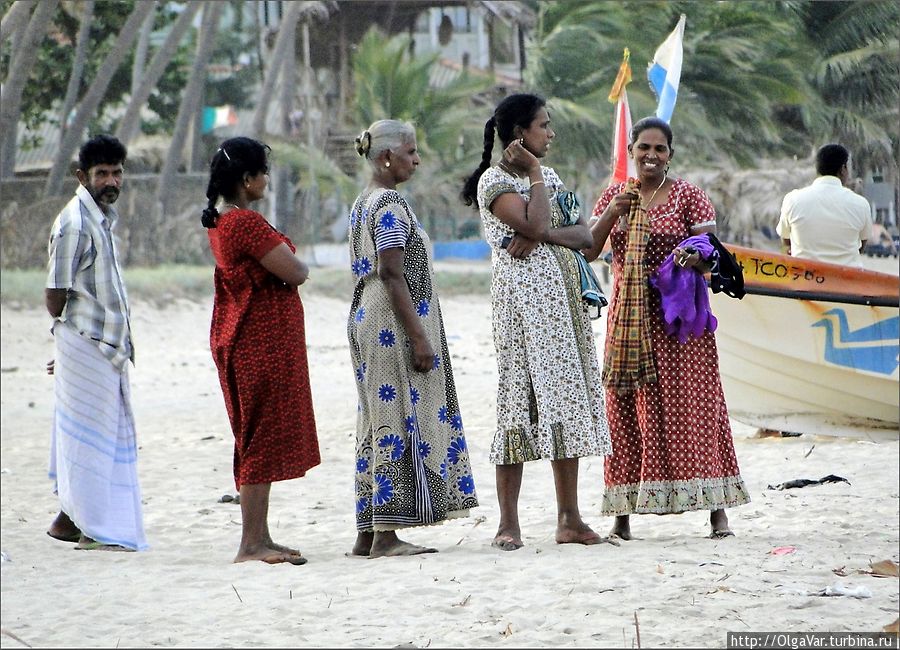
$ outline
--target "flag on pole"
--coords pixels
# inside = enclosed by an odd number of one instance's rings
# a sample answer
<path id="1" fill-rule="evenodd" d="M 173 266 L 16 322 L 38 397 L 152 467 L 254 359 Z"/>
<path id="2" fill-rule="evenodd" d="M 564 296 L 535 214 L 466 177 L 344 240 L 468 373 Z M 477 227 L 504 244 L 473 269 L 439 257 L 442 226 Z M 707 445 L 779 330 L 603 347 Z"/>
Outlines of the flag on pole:
<path id="1" fill-rule="evenodd" d="M 686 16 L 682 14 L 675 28 L 655 52 L 653 60 L 648 67 L 648 77 L 650 84 L 658 98 L 658 105 L 656 116 L 665 121 L 669 122 L 673 113 L 677 95 L 682 67 L 683 47 L 683 39 Z"/>
<path id="2" fill-rule="evenodd" d="M 216 107 L 206 106 L 203 107 L 202 125 L 202 133 L 207 133 L 216 128 L 227 126 L 235 126 L 238 122 L 238 117 L 233 105 L 225 105 Z"/>
<path id="3" fill-rule="evenodd" d="M 633 79 L 629 62 L 630 58 L 629 48 L 624 49 L 623 60 L 608 98 L 610 102 L 616 103 L 616 109 L 612 148 L 611 167 L 612 171 L 610 184 L 625 182 L 627 178 L 636 176 L 636 170 L 633 159 L 628 155 L 628 147 L 632 125 L 631 115 L 627 95 L 626 86 Z"/>

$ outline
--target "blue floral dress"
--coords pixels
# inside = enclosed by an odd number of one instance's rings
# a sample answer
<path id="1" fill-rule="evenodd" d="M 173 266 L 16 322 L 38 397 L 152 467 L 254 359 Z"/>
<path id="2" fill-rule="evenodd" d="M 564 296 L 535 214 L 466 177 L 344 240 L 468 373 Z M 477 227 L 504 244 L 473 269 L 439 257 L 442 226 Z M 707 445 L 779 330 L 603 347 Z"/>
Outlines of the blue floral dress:
<path id="1" fill-rule="evenodd" d="M 469 509 L 478 505 L 438 298 L 433 286 L 428 237 L 405 200 L 395 190 L 368 189 L 357 198 L 350 214 L 349 235 L 352 271 L 357 280 L 348 321 L 348 334 L 359 400 L 356 442 L 356 475 L 355 482 L 357 529 L 363 532 L 392 530 L 437 523 L 446 519 L 467 516 Z M 377 273 L 379 251 L 399 247 L 404 248 L 404 273 L 413 303 L 435 353 L 432 371 L 425 373 L 413 371 L 410 345 L 403 326 L 394 313 L 387 290 Z"/>

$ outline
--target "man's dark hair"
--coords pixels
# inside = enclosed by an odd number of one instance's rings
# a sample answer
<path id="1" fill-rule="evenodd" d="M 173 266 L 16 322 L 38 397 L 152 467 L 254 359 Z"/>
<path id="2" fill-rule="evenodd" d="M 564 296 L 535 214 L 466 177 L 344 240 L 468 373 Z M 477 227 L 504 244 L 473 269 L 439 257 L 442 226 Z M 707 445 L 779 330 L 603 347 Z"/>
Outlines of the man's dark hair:
<path id="1" fill-rule="evenodd" d="M 103 134 L 92 137 L 83 144 L 79 151 L 79 169 L 86 172 L 96 164 L 108 164 L 113 165 L 126 162 L 127 154 L 126 147 L 114 136 Z"/>
<path id="2" fill-rule="evenodd" d="M 816 170 L 818 175 L 823 176 L 827 175 L 832 176 L 838 176 L 842 167 L 847 164 L 850 155 L 848 150 L 843 145 L 831 143 L 823 146 L 816 152 Z"/>

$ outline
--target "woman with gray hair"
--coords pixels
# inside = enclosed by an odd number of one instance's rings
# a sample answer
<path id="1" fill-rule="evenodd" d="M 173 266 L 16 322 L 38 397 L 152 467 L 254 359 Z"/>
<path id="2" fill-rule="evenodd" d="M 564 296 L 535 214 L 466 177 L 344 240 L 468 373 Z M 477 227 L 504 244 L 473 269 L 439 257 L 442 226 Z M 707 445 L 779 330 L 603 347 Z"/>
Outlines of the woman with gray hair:
<path id="1" fill-rule="evenodd" d="M 378 120 L 356 138 L 356 151 L 371 165 L 371 179 L 354 204 L 348 221 L 351 267 L 356 283 L 348 321 L 348 333 L 359 398 L 356 444 L 355 494 L 358 536 L 350 555 L 376 557 L 437 552 L 433 549 L 405 542 L 397 538 L 397 529 L 428 525 L 467 515 L 469 509 L 478 505 L 438 298 L 433 284 L 428 236 L 405 199 L 397 191 L 397 186 L 412 177 L 420 161 L 414 127 L 398 120 Z"/>

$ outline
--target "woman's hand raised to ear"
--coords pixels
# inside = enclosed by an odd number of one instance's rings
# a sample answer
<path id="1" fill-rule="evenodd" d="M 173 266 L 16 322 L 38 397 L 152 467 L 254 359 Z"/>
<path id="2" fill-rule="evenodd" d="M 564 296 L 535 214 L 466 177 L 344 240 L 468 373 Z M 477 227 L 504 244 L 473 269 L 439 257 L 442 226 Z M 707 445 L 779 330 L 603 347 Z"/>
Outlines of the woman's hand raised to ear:
<path id="1" fill-rule="evenodd" d="M 508 165 L 514 169 L 520 169 L 527 172 L 540 171 L 540 163 L 539 159 L 526 149 L 521 139 L 515 139 L 505 149 L 503 155 L 504 159 Z"/>

